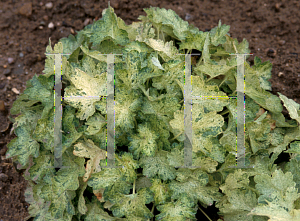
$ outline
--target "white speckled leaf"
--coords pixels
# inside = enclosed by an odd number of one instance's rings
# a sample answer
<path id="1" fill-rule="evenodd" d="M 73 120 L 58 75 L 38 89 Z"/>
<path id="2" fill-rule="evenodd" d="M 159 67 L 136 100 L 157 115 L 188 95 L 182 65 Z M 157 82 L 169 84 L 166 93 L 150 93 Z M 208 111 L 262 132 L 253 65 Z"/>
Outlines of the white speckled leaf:
<path id="1" fill-rule="evenodd" d="M 278 92 L 279 96 L 279 98 L 283 101 L 284 105 L 288 111 L 291 118 L 297 120 L 300 124 L 300 104 L 296 103 L 294 100 L 290 99 Z"/>
<path id="2" fill-rule="evenodd" d="M 106 90 L 106 73 L 99 76 L 93 77 L 81 70 L 76 67 L 76 73 L 70 76 L 70 80 L 73 84 L 65 89 L 65 101 L 72 106 L 80 110 L 78 112 L 76 116 L 82 120 L 86 120 L 95 113 L 95 102 L 100 100 L 100 96 L 104 96 L 107 95 Z"/>
<path id="3" fill-rule="evenodd" d="M 101 171 L 101 168 L 99 164 L 101 159 L 106 159 L 106 151 L 101 149 L 95 145 L 94 144 L 92 140 L 88 140 L 84 143 L 79 143 L 75 145 L 74 144 L 74 149 L 73 154 L 79 157 L 89 158 L 91 159 L 87 161 L 86 168 L 86 173 L 84 174 L 83 181 L 86 182 L 89 178 L 92 173 L 99 172 Z"/>

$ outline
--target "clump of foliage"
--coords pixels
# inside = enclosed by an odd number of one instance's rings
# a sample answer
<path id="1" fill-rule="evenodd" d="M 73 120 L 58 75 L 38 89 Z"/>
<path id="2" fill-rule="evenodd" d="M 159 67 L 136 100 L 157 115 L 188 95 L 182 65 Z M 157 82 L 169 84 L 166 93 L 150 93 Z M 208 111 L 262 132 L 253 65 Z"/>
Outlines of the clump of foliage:
<path id="1" fill-rule="evenodd" d="M 15 119 L 13 127 L 17 137 L 9 143 L 6 156 L 19 163 L 20 169 L 26 169 L 24 176 L 29 183 L 25 195 L 30 206 L 28 211 L 35 221 L 48 220 L 131 220 L 194 220 L 199 204 L 206 208 L 214 204 L 220 210 L 219 215 L 226 221 L 259 221 L 300 220 L 300 156 L 300 105 L 279 93 L 279 97 L 270 93 L 271 64 L 255 57 L 253 65 L 245 61 L 245 164 L 254 168 L 229 168 L 236 163 L 236 99 L 193 100 L 192 116 L 193 142 L 193 165 L 201 168 L 176 168 L 184 164 L 184 76 L 185 58 L 177 55 L 194 52 L 201 53 L 193 62 L 192 79 L 192 96 L 236 96 L 237 59 L 229 53 L 250 53 L 246 39 L 240 43 L 228 34 L 229 26 L 220 24 L 208 32 L 203 32 L 179 17 L 174 11 L 153 7 L 144 9 L 148 16 L 139 16 L 140 21 L 127 25 L 116 15 L 110 6 L 103 11 L 103 17 L 77 33 L 61 39 L 52 49 L 50 40 L 46 53 L 71 53 L 71 56 L 62 55 L 63 108 L 62 125 L 62 160 L 64 168 L 56 170 L 54 166 L 54 56 L 47 56 L 44 73 L 28 81 L 26 91 L 16 99 L 10 114 L 22 113 Z M 67 99 L 68 96 L 106 96 L 107 56 L 99 54 L 124 54 L 115 58 L 115 159 L 117 168 L 103 168 L 106 164 L 106 99 Z M 284 119 L 282 102 L 289 112 L 291 120 Z"/>

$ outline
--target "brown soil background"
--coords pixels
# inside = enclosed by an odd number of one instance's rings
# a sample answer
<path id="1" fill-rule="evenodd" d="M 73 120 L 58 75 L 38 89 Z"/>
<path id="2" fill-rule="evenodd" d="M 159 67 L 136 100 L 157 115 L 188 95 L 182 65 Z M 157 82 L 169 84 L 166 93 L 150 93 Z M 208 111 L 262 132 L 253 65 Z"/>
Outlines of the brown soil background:
<path id="1" fill-rule="evenodd" d="M 17 172 L 10 159 L 5 159 L 6 147 L 11 140 L 17 136 L 10 134 L 12 123 L 8 118 L 9 115 L 15 119 L 16 115 L 9 114 L 11 107 L 17 96 L 15 89 L 22 93 L 26 85 L 26 81 L 32 78 L 34 74 L 40 75 L 44 69 L 45 59 L 45 50 L 51 36 L 52 47 L 59 39 L 80 30 L 85 26 L 84 22 L 90 19 L 89 23 L 102 17 L 102 10 L 108 7 L 108 1 L 77 1 L 62 0 L 52 1 L 53 6 L 50 10 L 45 5 L 51 1 L 33 1 L 1 0 L 0 5 L 0 43 L 1 47 L 0 62 L 0 175 L 0 221 L 23 221 L 28 215 L 28 204 L 25 200 L 24 193 L 27 183 L 22 176 L 23 171 Z M 137 0 L 125 0 L 115 1 L 111 0 L 110 3 L 118 17 L 122 18 L 127 25 L 137 20 L 139 15 L 146 15 L 143 9 L 151 6 L 174 10 L 180 17 L 195 25 L 199 30 L 206 31 L 218 25 L 219 18 L 225 24 L 230 25 L 230 33 L 233 38 L 237 38 L 240 43 L 245 37 L 249 43 L 250 49 L 253 54 L 248 60 L 253 64 L 254 56 L 259 56 L 264 61 L 270 60 L 273 65 L 271 82 L 273 94 L 281 93 L 300 104 L 300 66 L 299 62 L 300 50 L 300 1 L 267 0 L 263 1 L 249 0 L 232 1 L 228 0 L 188 0 L 184 1 L 158 0 L 145 1 Z M 208 214 L 212 220 L 217 220 L 216 209 L 202 209 Z M 47 28 L 50 22 L 54 23 L 54 28 Z M 285 118 L 289 118 L 286 109 L 284 109 Z M 13 62 L 9 63 L 7 58 L 13 58 Z M 4 102 L 5 111 L 1 111 Z M 209 220 L 204 217 L 200 220 Z"/>

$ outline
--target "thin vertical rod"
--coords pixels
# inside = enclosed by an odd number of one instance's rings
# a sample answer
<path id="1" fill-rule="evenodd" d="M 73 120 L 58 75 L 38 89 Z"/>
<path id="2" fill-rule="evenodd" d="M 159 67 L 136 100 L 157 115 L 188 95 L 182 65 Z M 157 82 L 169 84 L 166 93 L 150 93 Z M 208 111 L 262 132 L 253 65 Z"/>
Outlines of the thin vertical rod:
<path id="1" fill-rule="evenodd" d="M 192 165 L 192 98 L 191 94 L 192 90 L 191 77 L 191 56 L 190 54 L 186 54 L 185 59 L 185 74 L 184 95 L 184 124 L 185 130 L 184 151 L 184 160 L 185 164 L 184 167 L 191 167 Z"/>
<path id="2" fill-rule="evenodd" d="M 114 54 L 108 54 L 107 57 L 107 167 L 110 168 L 114 167 L 115 163 L 114 159 L 115 149 L 114 150 L 115 142 L 115 124 L 114 126 L 115 122 L 114 115 L 115 117 L 114 106 Z"/>
<path id="3" fill-rule="evenodd" d="M 236 158 L 237 156 L 237 165 L 240 169 L 241 168 L 245 167 L 245 144 L 244 135 L 245 115 L 245 102 L 244 97 L 245 99 L 244 91 L 245 87 L 244 82 L 244 54 L 237 54 L 237 149 L 237 153 Z"/>
<path id="4" fill-rule="evenodd" d="M 61 54 L 55 54 L 55 87 L 54 85 L 55 93 L 55 106 L 54 127 L 54 167 L 57 168 L 61 168 L 62 166 L 62 128 L 61 130 L 62 124 L 62 114 L 61 93 L 62 88 L 61 75 L 61 69 L 62 63 Z"/>

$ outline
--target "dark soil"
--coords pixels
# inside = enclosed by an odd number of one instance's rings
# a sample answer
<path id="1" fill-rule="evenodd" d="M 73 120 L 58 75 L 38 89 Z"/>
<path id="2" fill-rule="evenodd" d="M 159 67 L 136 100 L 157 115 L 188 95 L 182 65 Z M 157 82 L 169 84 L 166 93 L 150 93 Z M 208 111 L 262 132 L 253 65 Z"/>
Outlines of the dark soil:
<path id="1" fill-rule="evenodd" d="M 29 205 L 25 202 L 24 193 L 27 183 L 22 176 L 22 171 L 17 172 L 10 159 L 5 159 L 7 144 L 16 136 L 10 133 L 13 124 L 8 118 L 11 107 L 17 96 L 18 91 L 22 94 L 26 85 L 26 81 L 32 78 L 34 74 L 41 75 L 44 68 L 45 60 L 45 50 L 51 36 L 52 47 L 61 38 L 80 30 L 89 23 L 102 17 L 102 10 L 108 7 L 108 1 L 94 1 L 64 0 L 52 1 L 54 7 L 50 9 L 45 6 L 48 2 L 43 0 L 22 1 L 12 0 L 0 0 L 0 44 L 1 49 L 0 60 L 0 173 L 0 221 L 23 221 L 28 215 L 28 209 Z M 138 0 L 122 0 L 110 2 L 118 17 L 122 18 L 127 25 L 137 20 L 139 15 L 146 15 L 143 9 L 152 6 L 174 10 L 181 18 L 187 20 L 204 32 L 218 25 L 219 18 L 225 24 L 230 25 L 230 34 L 240 42 L 245 38 L 249 41 L 251 51 L 254 55 L 248 60 L 253 62 L 254 56 L 258 56 L 264 61 L 270 60 L 273 65 L 271 82 L 272 86 L 272 92 L 275 96 L 279 92 L 300 104 L 300 67 L 299 63 L 300 47 L 300 1 L 268 0 L 263 1 L 249 0 L 232 1 L 226 0 L 187 0 L 183 1 L 159 0 L 144 1 Z M 216 210 L 210 211 L 208 209 L 202 208 L 212 220 L 217 220 Z M 53 29 L 47 27 L 50 21 L 54 24 Z M 287 112 L 285 108 L 284 113 L 287 119 Z M 14 118 L 18 115 L 9 115 Z M 208 219 L 203 216 L 202 220 Z"/>

